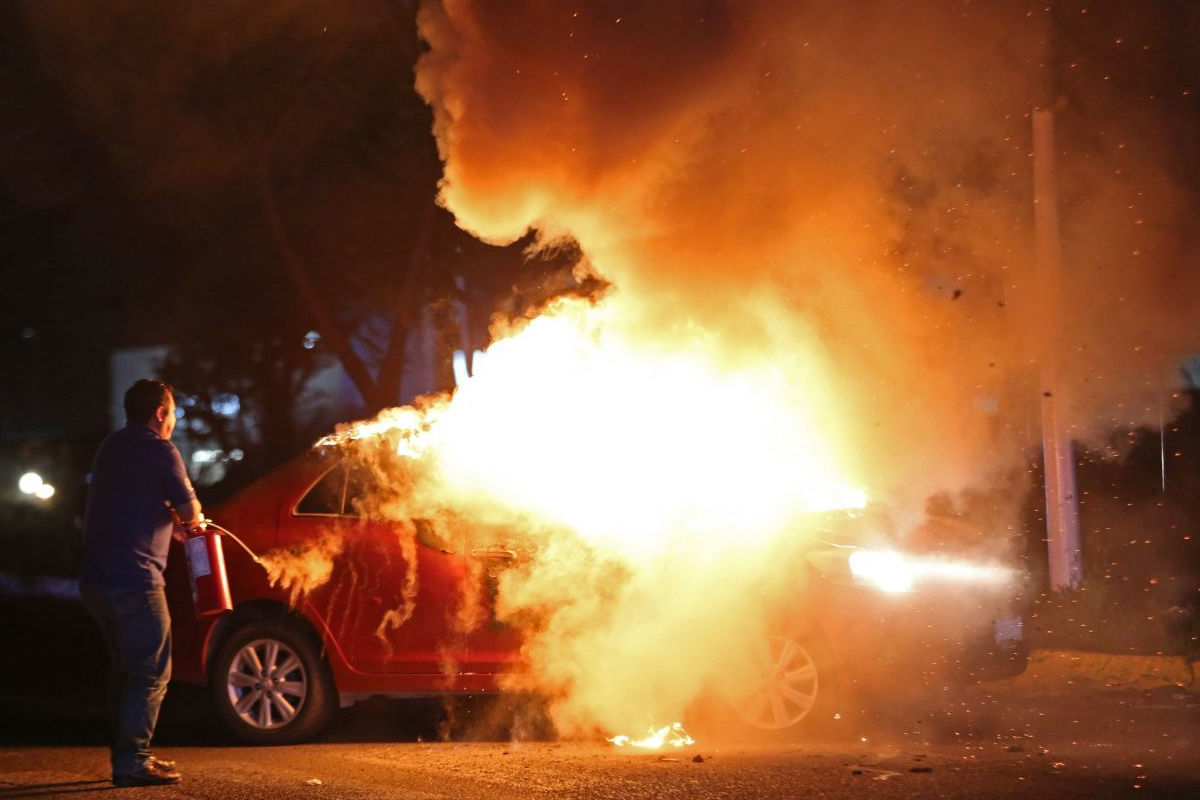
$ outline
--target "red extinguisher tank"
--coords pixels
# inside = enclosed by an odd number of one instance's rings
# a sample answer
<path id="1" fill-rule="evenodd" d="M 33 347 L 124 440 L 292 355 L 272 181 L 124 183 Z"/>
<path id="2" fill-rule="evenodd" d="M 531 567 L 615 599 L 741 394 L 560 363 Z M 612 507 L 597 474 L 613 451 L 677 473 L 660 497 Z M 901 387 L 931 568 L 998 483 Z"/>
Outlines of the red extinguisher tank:
<path id="1" fill-rule="evenodd" d="M 221 534 L 211 528 L 200 528 L 184 542 L 194 608 L 197 618 L 213 617 L 232 610 L 232 605 L 224 560 Z"/>

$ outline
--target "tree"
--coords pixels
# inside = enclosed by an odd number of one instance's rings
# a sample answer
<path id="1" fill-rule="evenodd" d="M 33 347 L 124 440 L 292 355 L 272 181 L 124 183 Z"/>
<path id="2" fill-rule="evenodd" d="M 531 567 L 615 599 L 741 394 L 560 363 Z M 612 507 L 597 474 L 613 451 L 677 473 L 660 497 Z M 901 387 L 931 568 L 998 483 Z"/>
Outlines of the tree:
<path id="1" fill-rule="evenodd" d="M 28 272 L 7 271 L 3 354 L 11 378 L 0 392 L 4 407 L 40 409 L 56 397 L 64 402 L 40 415 L 61 419 L 66 406 L 88 408 L 89 427 L 107 427 L 107 352 L 114 347 L 169 344 L 173 349 L 163 374 L 196 403 L 186 411 L 218 450 L 244 452 L 234 471 L 257 472 L 309 443 L 313 427 L 330 422 L 298 409 L 300 387 L 335 355 L 363 397 L 362 414 L 399 403 L 410 392 L 403 382 L 407 339 L 434 308 L 443 312 L 463 302 L 484 310 L 519 286 L 550 285 L 538 276 L 563 269 L 564 260 L 525 260 L 522 244 L 493 248 L 471 238 L 434 202 L 441 170 L 432 134 L 432 114 L 412 86 L 419 48 L 412 0 L 385 0 L 352 8 L 333 0 L 299 6 L 282 0 L 250 5 L 225 0 L 164 8 L 148 0 L 116 0 L 102 8 L 74 8 L 70 14 L 34 1 L 5 11 L 0 86 L 0 213 L 7 264 L 28 263 Z M 219 410 L 234 395 L 244 416 L 259 422 L 254 437 Z M 37 339 L 11 347 L 27 326 Z M 70 369 L 55 371 L 38 365 L 70 361 Z M 303 346 L 311 330 L 321 337 L 310 351 Z"/>

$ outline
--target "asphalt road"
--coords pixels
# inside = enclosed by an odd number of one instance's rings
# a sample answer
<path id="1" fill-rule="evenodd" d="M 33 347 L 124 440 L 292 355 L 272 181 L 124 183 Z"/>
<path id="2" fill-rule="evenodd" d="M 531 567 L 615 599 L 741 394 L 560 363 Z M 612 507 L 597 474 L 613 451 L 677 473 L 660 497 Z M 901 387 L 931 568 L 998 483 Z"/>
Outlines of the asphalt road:
<path id="1" fill-rule="evenodd" d="M 669 753 L 625 754 L 604 743 L 416 742 L 403 732 L 393 740 L 338 741 L 271 749 L 177 745 L 159 747 L 160 755 L 178 760 L 187 777 L 179 786 L 119 791 L 155 796 L 237 800 L 255 798 L 478 798 L 486 800 L 527 800 L 531 797 L 611 798 L 657 798 L 926 797 L 1015 798 L 1200 797 L 1196 742 L 1162 730 L 1143 731 L 1141 725 L 1180 724 L 1182 715 L 1190 715 L 1189 731 L 1195 732 L 1197 709 L 1159 707 L 1150 697 L 1139 707 L 1129 698 L 1105 698 L 1121 729 L 1101 730 L 1079 721 L 1076 740 L 1040 735 L 1033 727 L 1016 736 L 963 737 L 950 742 L 808 742 L 776 745 L 704 744 Z M 107 796 L 106 751 L 99 744 L 10 746 L 0 749 L 0 798 Z M 355 738 L 353 724 L 340 733 Z"/>
<path id="2" fill-rule="evenodd" d="M 103 667 L 94 633 L 68 602 L 0 601 L 3 643 L 0 659 L 0 800 L 43 797 L 111 797 L 108 792 L 215 800 L 311 798 L 518 798 L 710 798 L 875 797 L 1021 798 L 1200 797 L 1200 699 L 1172 688 L 1146 692 L 1071 685 L 1032 688 L 1011 682 L 989 684 L 910 710 L 845 718 L 845 725 L 798 742 L 750 743 L 721 728 L 693 731 L 698 744 L 683 751 L 630 754 L 603 742 L 513 741 L 506 729 L 474 724 L 487 708 L 461 704 L 448 739 L 441 705 L 375 699 L 343 711 L 325 737 L 312 745 L 251 749 L 228 744 L 213 728 L 204 692 L 176 685 L 169 694 L 155 746 L 160 757 L 177 759 L 186 779 L 178 786 L 115 790 L 110 784 L 99 692 Z"/>

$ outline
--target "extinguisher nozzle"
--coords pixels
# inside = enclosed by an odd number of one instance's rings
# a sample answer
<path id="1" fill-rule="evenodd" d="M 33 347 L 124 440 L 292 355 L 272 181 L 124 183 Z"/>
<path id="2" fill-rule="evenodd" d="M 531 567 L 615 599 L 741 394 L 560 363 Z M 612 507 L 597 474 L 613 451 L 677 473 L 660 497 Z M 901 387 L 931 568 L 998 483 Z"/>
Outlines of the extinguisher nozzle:
<path id="1" fill-rule="evenodd" d="M 253 562 L 266 569 L 266 565 L 256 553 L 238 537 L 228 530 L 218 525 L 211 520 L 207 520 L 208 526 L 229 537 L 241 547 L 249 556 Z"/>

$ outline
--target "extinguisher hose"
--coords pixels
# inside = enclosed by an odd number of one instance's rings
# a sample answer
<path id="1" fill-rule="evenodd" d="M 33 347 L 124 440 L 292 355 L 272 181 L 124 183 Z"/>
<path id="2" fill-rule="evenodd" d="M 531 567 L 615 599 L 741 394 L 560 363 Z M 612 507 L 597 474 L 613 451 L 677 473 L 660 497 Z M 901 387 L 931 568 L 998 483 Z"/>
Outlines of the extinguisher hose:
<path id="1" fill-rule="evenodd" d="M 204 523 L 206 527 L 214 529 L 220 533 L 230 538 L 243 548 L 255 563 L 265 567 L 262 561 L 257 554 L 246 545 L 243 541 L 230 531 L 210 520 L 206 519 Z"/>

